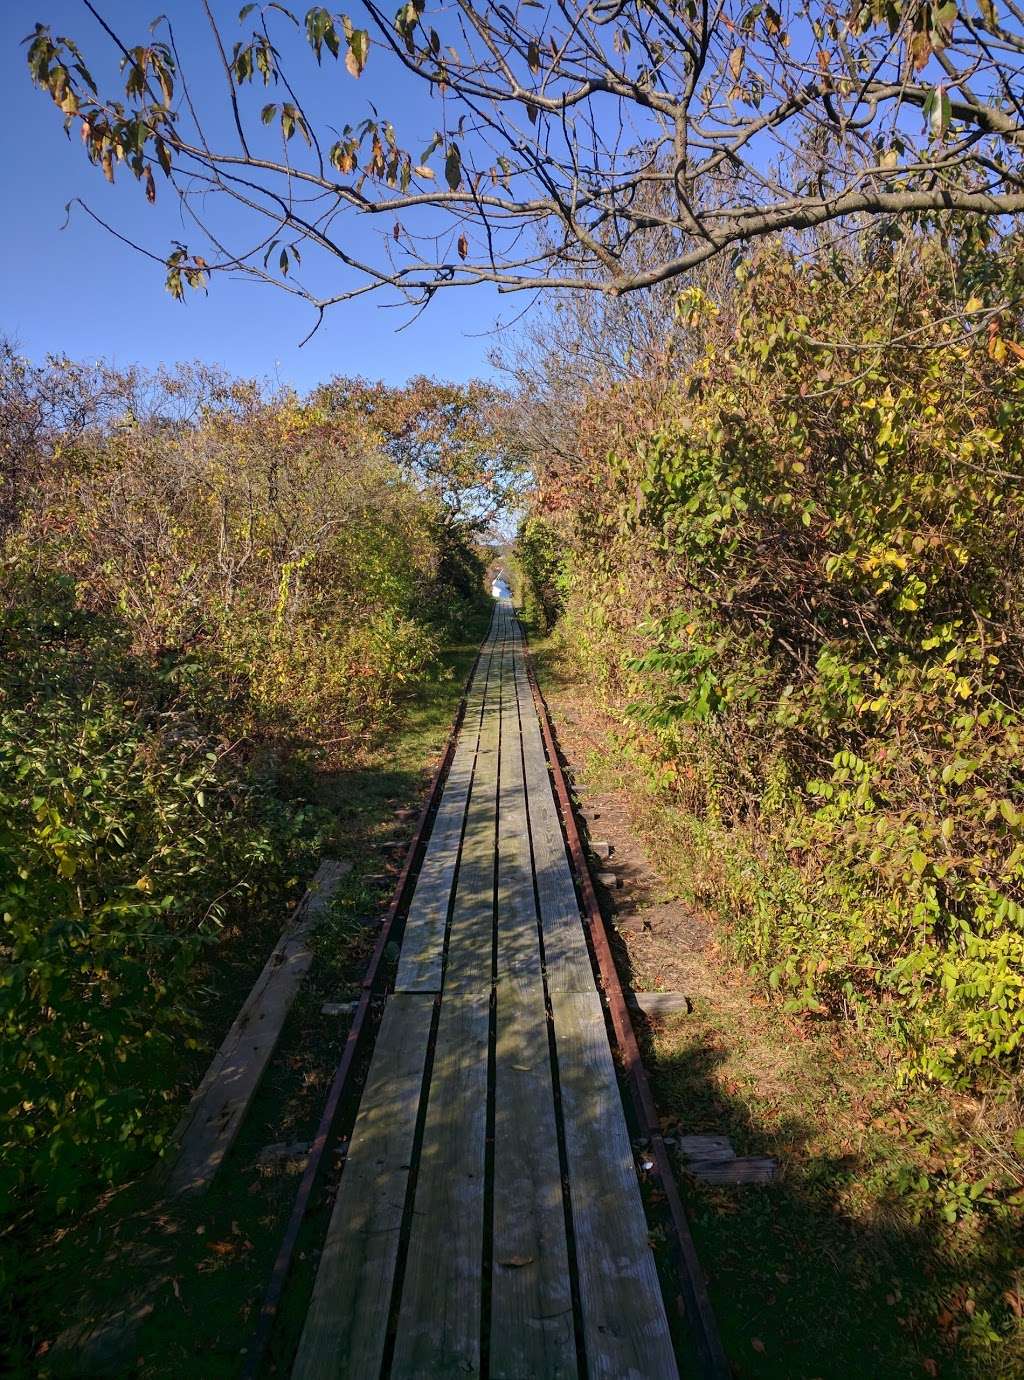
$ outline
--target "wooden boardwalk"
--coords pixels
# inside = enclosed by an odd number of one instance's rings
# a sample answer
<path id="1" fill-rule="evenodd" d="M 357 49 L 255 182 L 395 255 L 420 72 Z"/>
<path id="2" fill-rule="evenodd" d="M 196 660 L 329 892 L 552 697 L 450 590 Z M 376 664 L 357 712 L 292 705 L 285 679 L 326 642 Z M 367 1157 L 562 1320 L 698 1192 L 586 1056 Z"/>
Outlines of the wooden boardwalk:
<path id="1" fill-rule="evenodd" d="M 586 1374 L 594 1380 L 660 1380 L 678 1375 L 614 1067 L 527 677 L 521 636 L 510 606 L 500 603 L 470 687 L 465 718 L 409 912 L 394 991 L 387 999 L 294 1366 L 296 1380 L 491 1376 L 495 1380 L 561 1380 Z"/>

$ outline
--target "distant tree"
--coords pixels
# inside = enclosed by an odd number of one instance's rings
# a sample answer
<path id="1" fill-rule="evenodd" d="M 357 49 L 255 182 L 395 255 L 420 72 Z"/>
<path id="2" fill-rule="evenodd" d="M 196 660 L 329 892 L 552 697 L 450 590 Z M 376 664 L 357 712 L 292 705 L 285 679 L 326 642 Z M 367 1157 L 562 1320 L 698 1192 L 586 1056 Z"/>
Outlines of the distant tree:
<path id="1" fill-rule="evenodd" d="M 414 482 L 438 495 L 447 524 L 482 533 L 504 512 L 516 509 L 526 483 L 525 449 L 513 424 L 509 396 L 495 385 L 477 380 L 462 384 L 416 376 L 400 389 L 362 379 L 336 378 L 319 387 L 310 397 L 310 405 L 331 414 L 340 411 L 358 414 L 386 452 Z"/>
<path id="2" fill-rule="evenodd" d="M 218 91 L 189 83 L 171 17 L 163 16 L 143 38 L 116 32 L 90 0 L 83 1 L 122 59 L 123 89 L 98 92 L 77 42 L 40 23 L 27 41 L 30 73 L 80 133 L 86 154 L 111 181 L 122 164 L 139 179 L 150 202 L 165 178 L 204 244 L 176 243 L 158 258 L 176 297 L 226 271 L 276 283 L 323 309 L 380 287 L 422 306 L 440 289 L 491 282 L 501 289 L 564 288 L 623 294 L 677 278 L 707 260 L 778 233 L 955 212 L 978 226 L 1024 210 L 1023 6 L 1009 0 L 854 0 L 849 9 L 809 0 L 591 0 L 587 3 L 483 0 L 407 0 L 392 19 L 372 0 L 353 18 L 316 5 L 300 18 L 278 3 L 244 4 L 231 34 L 206 1 L 211 51 L 225 74 Z M 337 61 L 358 78 L 368 62 L 390 61 L 397 76 L 427 88 L 436 114 L 427 130 L 403 128 L 384 110 L 338 132 L 317 126 L 307 112 L 315 73 L 288 74 L 283 53 L 295 25 L 321 69 Z M 302 253 L 313 245 L 334 258 L 343 270 L 327 292 L 302 284 Z M 347 228 L 353 215 L 382 222 L 377 253 L 359 253 Z M 241 238 L 239 210 L 253 222 Z"/>

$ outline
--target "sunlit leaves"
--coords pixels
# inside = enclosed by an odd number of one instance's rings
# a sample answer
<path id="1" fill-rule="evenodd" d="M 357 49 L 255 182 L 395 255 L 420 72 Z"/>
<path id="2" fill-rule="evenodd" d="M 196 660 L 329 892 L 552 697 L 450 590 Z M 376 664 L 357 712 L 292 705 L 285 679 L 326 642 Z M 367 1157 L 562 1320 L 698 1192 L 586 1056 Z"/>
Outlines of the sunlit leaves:
<path id="1" fill-rule="evenodd" d="M 923 111 L 932 139 L 942 140 L 949 127 L 951 112 L 950 98 L 944 85 L 940 83 L 930 91 L 923 105 Z"/>
<path id="2" fill-rule="evenodd" d="M 358 78 L 364 69 L 366 64 L 369 48 L 369 36 L 367 31 L 362 29 L 352 29 L 348 37 L 348 48 L 345 61 L 347 69 L 353 76 Z"/>
<path id="3" fill-rule="evenodd" d="M 194 289 L 205 289 L 208 277 L 208 266 L 203 256 L 191 253 L 185 245 L 176 242 L 173 250 L 166 260 L 166 276 L 165 283 L 167 290 L 174 299 L 183 302 L 186 287 Z"/>
<path id="4" fill-rule="evenodd" d="M 234 80 L 240 85 L 251 82 L 258 73 L 265 86 L 278 79 L 275 51 L 267 36 L 259 33 L 254 33 L 249 43 L 237 42 L 234 46 L 230 69 Z"/>
<path id="5" fill-rule="evenodd" d="M 416 55 L 415 32 L 420 17 L 424 9 L 424 0 L 406 0 L 396 14 L 394 25 L 396 31 L 403 40 L 409 55 Z"/>
<path id="6" fill-rule="evenodd" d="M 318 64 L 321 62 L 322 51 L 325 46 L 334 58 L 339 57 L 340 43 L 331 13 L 322 7 L 312 7 L 306 15 L 305 28 L 307 39 L 315 54 Z"/>
<path id="7" fill-rule="evenodd" d="M 280 119 L 282 134 L 286 141 L 291 139 L 297 130 L 302 135 L 307 145 L 311 145 L 311 136 L 305 118 L 295 105 L 289 102 L 284 102 L 281 107 L 281 115 Z"/>

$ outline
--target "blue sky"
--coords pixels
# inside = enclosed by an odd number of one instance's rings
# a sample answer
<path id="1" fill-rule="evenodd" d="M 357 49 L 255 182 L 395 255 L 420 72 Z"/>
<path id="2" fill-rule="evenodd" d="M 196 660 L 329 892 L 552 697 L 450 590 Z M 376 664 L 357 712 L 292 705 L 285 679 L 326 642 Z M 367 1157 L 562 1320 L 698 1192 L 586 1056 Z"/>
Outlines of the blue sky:
<path id="1" fill-rule="evenodd" d="M 36 359 L 47 352 L 149 366 L 194 358 L 221 364 L 237 375 L 278 378 L 303 390 L 334 374 L 356 374 L 398 383 L 419 372 L 456 379 L 490 376 L 487 355 L 496 321 L 516 317 L 527 303 L 518 295 L 500 300 L 488 287 L 441 294 L 428 311 L 404 331 L 395 331 L 410 316 L 406 309 L 385 307 L 376 295 L 333 308 L 309 345 L 298 348 L 315 319 L 311 309 L 267 287 L 220 279 L 207 297 L 191 293 L 183 306 L 165 293 L 162 269 L 114 240 L 77 210 L 64 231 L 65 203 L 79 195 L 106 219 L 162 254 L 174 237 L 197 242 L 183 230 L 174 198 L 167 192 L 149 208 L 135 179 L 123 173 L 113 188 L 87 162 L 74 129 L 69 142 L 50 98 L 30 85 L 21 41 L 38 19 L 77 39 L 103 90 L 112 69 L 109 44 L 79 0 L 10 0 L 0 7 L 0 90 L 4 91 L 0 138 L 8 208 L 0 272 L 1 330 L 16 339 L 22 352 Z M 296 51 L 295 77 L 306 75 L 322 98 L 321 113 L 339 123 L 364 117 L 368 98 L 386 104 L 386 115 L 430 136 L 432 116 L 418 92 L 372 59 L 359 83 L 339 72 L 317 74 L 311 53 Z M 105 0 L 100 7 L 129 44 L 147 39 L 149 19 L 164 11 L 171 15 L 196 89 L 224 78 L 207 63 L 208 37 L 197 0 Z M 213 6 L 232 39 L 238 2 Z M 350 232 L 355 243 L 377 232 L 353 223 Z M 260 89 L 252 98 L 259 102 L 276 98 Z M 317 286 L 333 269 L 321 264 Z"/>

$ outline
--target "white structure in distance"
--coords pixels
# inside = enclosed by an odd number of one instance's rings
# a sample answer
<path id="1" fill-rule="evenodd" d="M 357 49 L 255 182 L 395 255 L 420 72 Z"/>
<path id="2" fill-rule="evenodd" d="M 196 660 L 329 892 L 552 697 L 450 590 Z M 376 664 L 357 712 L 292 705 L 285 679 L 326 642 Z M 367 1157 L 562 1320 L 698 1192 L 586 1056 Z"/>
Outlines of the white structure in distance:
<path id="1" fill-rule="evenodd" d="M 505 580 L 503 570 L 499 569 L 493 577 L 491 585 L 491 593 L 493 598 L 497 600 L 511 598 L 511 590 L 508 584 Z"/>

